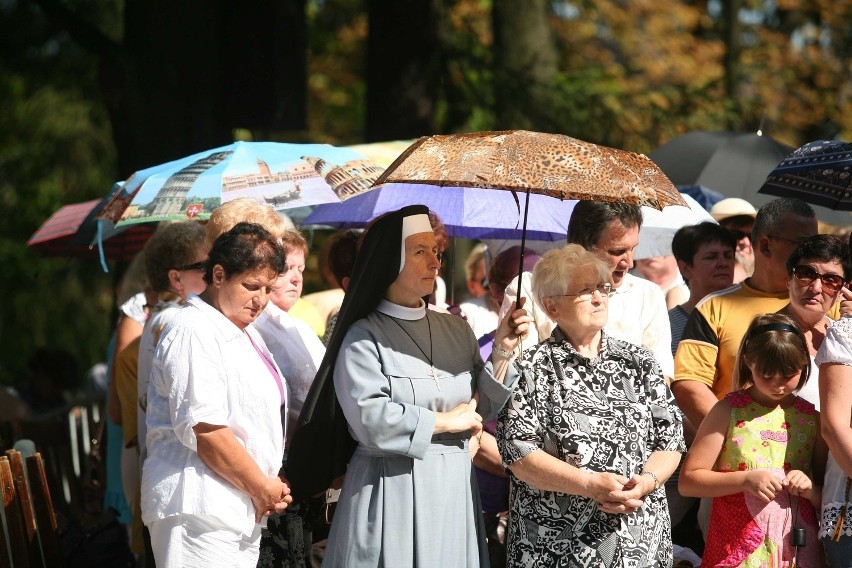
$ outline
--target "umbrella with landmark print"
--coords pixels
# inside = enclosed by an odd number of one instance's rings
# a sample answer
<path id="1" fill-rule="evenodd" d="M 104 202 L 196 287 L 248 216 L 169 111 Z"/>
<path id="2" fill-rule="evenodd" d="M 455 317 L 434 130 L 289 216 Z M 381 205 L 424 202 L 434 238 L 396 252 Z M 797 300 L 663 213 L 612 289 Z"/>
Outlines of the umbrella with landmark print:
<path id="1" fill-rule="evenodd" d="M 129 177 L 120 192 L 115 195 L 105 207 L 100 217 L 115 222 L 117 227 L 138 223 L 208 218 L 213 209 L 232 199 L 249 197 L 279 210 L 340 201 L 370 190 L 370 184 L 382 173 L 382 168 L 351 149 L 340 148 L 325 144 L 298 144 L 267 142 L 236 142 L 229 145 L 201 152 L 173 161 L 138 171 Z"/>

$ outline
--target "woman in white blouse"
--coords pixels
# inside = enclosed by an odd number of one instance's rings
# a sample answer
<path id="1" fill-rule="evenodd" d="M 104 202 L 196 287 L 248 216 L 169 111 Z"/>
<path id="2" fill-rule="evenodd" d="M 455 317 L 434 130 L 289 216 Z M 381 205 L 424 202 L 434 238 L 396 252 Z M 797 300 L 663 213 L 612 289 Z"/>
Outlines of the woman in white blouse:
<path id="1" fill-rule="evenodd" d="M 852 558 L 852 496 L 849 491 L 852 486 L 852 403 L 852 316 L 852 296 L 848 281 L 839 294 L 842 318 L 830 326 L 814 360 L 819 366 L 819 391 L 821 403 L 822 434 L 830 450 L 823 486 L 822 499 L 822 510 L 819 535 L 824 545 L 829 567 L 848 567 Z"/>
<path id="2" fill-rule="evenodd" d="M 280 372 L 259 334 L 249 325 L 263 312 L 277 278 L 285 269 L 284 254 L 279 241 L 258 225 L 242 222 L 216 240 L 210 253 L 205 277 L 208 287 L 201 296 L 191 296 L 166 328 L 157 347 L 149 386 L 146 441 L 148 457 L 143 466 L 142 491 L 142 517 L 150 532 L 157 567 L 256 566 L 262 522 L 268 514 L 285 509 L 290 500 L 288 483 L 278 476 L 283 456 L 282 413 L 286 412 L 286 387 Z"/>

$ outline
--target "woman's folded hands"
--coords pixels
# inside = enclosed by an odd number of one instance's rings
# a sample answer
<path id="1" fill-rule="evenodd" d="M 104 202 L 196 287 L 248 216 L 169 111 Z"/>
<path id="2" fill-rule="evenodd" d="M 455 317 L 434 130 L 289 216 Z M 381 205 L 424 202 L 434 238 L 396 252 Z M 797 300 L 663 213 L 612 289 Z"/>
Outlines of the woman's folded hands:
<path id="1" fill-rule="evenodd" d="M 250 496 L 255 509 L 255 517 L 257 524 L 261 521 L 262 517 L 284 511 L 292 501 L 289 484 L 284 478 L 276 476 L 270 476 L 259 490 L 254 494 Z"/>
<path id="2" fill-rule="evenodd" d="M 632 513 L 640 508 L 644 502 L 641 498 L 653 488 L 653 481 L 650 488 L 646 487 L 649 480 L 636 473 L 630 478 L 608 472 L 590 472 L 586 480 L 585 491 L 586 496 L 596 501 L 600 510 L 607 513 L 616 514 Z"/>

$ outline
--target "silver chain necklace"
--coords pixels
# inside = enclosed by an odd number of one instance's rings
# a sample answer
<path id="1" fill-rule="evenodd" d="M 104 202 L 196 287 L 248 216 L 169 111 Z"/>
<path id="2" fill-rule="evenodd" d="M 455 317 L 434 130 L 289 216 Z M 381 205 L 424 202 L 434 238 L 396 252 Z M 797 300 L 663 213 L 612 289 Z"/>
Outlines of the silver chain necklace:
<path id="1" fill-rule="evenodd" d="M 433 343 L 431 329 L 431 323 L 428 314 L 428 308 L 424 316 L 426 319 L 429 333 L 430 349 L 429 355 L 423 350 L 414 338 L 401 324 L 396 318 L 388 314 L 384 314 L 400 328 L 411 340 L 418 349 L 429 362 L 431 367 L 431 371 L 430 374 L 434 381 L 439 391 L 441 390 L 439 379 L 433 360 Z"/>

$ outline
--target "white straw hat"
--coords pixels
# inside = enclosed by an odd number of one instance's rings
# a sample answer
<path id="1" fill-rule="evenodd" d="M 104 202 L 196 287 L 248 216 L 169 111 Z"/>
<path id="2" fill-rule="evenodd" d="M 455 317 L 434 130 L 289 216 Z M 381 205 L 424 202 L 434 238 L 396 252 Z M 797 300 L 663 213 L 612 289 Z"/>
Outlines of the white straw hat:
<path id="1" fill-rule="evenodd" d="M 753 205 L 744 199 L 738 198 L 726 198 L 714 204 L 710 211 L 710 215 L 719 222 L 730 217 L 745 215 L 755 218 L 757 211 Z"/>

